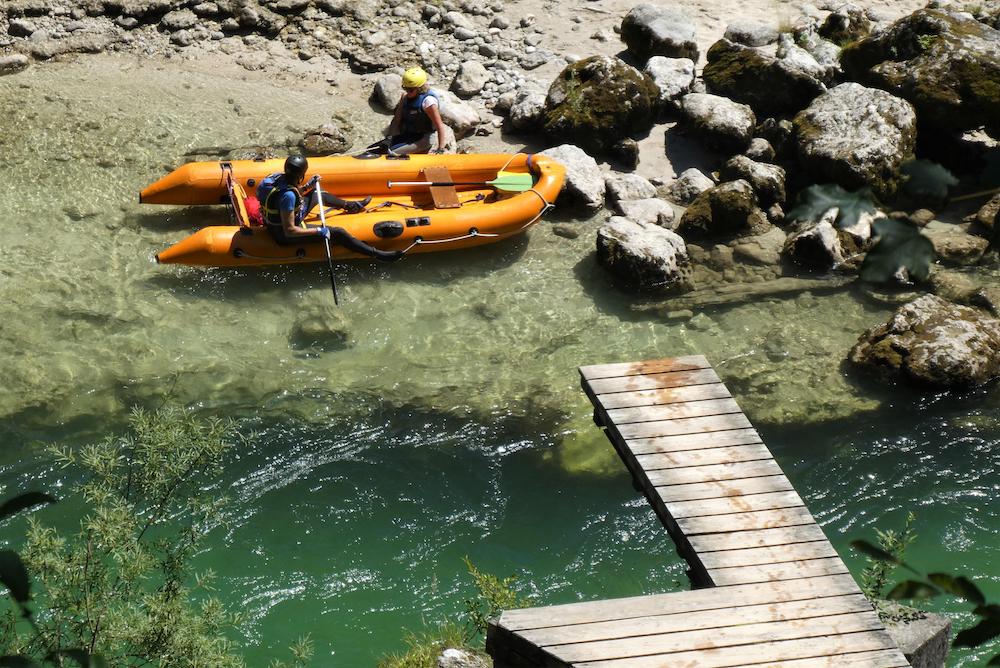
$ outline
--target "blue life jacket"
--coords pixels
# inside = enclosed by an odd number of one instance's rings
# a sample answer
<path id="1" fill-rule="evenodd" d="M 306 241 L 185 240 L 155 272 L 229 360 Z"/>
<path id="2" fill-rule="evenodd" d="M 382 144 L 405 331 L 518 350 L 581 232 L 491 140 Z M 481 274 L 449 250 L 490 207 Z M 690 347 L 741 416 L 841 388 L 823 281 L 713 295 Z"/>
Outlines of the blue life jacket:
<path id="1" fill-rule="evenodd" d="M 401 125 L 401 133 L 405 135 L 427 135 L 435 129 L 429 117 L 423 108 L 424 100 L 429 96 L 437 100 L 440 109 L 440 98 L 437 93 L 432 90 L 419 94 L 412 98 L 406 97 L 403 101 L 403 109 Z"/>
<path id="2" fill-rule="evenodd" d="M 270 175 L 261 180 L 256 191 L 257 199 L 261 202 L 264 224 L 282 226 L 281 215 L 278 203 L 284 193 L 291 192 L 296 196 L 293 212 L 296 222 L 298 221 L 298 214 L 302 200 L 301 194 L 297 188 L 288 184 L 283 173 L 278 172 Z"/>

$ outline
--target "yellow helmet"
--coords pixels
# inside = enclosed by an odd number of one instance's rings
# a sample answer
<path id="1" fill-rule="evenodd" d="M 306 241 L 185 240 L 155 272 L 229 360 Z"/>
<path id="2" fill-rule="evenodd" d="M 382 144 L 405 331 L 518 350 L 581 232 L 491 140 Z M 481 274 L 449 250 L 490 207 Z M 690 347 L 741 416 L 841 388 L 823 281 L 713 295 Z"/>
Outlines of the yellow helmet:
<path id="1" fill-rule="evenodd" d="M 427 82 L 428 76 L 426 72 L 420 67 L 414 67 L 405 71 L 402 77 L 402 88 L 416 88 L 422 86 Z"/>

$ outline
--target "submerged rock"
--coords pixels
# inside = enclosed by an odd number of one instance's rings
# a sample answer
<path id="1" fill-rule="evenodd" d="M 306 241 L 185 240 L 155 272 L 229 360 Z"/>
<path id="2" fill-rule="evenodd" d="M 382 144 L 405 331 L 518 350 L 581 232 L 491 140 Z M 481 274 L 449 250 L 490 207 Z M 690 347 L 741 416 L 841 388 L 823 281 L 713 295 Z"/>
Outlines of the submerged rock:
<path id="1" fill-rule="evenodd" d="M 13 74 L 22 71 L 27 68 L 29 64 L 29 60 L 27 56 L 23 54 L 14 54 L 8 56 L 0 57 L 0 76 L 4 75 Z"/>
<path id="2" fill-rule="evenodd" d="M 925 295 L 899 308 L 889 321 L 865 332 L 849 353 L 848 360 L 889 380 L 898 379 L 935 387 L 963 387 L 980 385 L 1000 375 L 1000 321 L 977 309 L 953 304 L 933 295 Z"/>
<path id="3" fill-rule="evenodd" d="M 597 258 L 598 262 L 639 290 L 667 294 L 691 289 L 688 283 L 689 261 L 684 241 L 679 235 L 655 224 L 634 222 L 625 218 L 615 216 L 597 231 Z"/>
<path id="4" fill-rule="evenodd" d="M 337 124 L 327 123 L 306 134 L 299 144 L 306 156 L 319 156 L 342 153 L 352 146 L 346 131 Z"/>

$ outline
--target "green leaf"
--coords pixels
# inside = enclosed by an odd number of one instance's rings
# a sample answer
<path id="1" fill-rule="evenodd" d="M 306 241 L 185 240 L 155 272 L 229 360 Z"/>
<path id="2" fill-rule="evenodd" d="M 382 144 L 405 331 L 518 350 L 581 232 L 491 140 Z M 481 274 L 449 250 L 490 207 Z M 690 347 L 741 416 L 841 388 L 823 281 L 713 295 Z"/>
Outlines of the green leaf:
<path id="1" fill-rule="evenodd" d="M 964 630 L 957 634 L 953 642 L 953 646 L 958 647 L 976 647 L 985 643 L 996 637 L 1000 636 L 1000 618 L 986 618 L 979 622 L 976 626 Z"/>
<path id="2" fill-rule="evenodd" d="M 969 580 L 963 576 L 955 577 L 945 573 L 932 573 L 927 576 L 929 581 L 944 591 L 977 605 L 983 605 L 985 602 L 985 598 L 979 589 Z"/>
<path id="3" fill-rule="evenodd" d="M 904 178 L 902 186 L 903 192 L 913 197 L 943 200 L 947 198 L 949 188 L 958 184 L 959 180 L 949 171 L 938 163 L 926 160 L 914 160 L 901 165 L 900 172 Z"/>
<path id="4" fill-rule="evenodd" d="M 23 604 L 30 600 L 30 580 L 27 572 L 20 557 L 16 552 L 9 550 L 1 550 L 0 555 L 0 580 L 7 588 L 15 600 Z"/>
<path id="5" fill-rule="evenodd" d="M 0 667 L 5 668 L 40 668 L 40 665 L 31 659 L 20 655 L 8 655 L 0 657 Z"/>
<path id="6" fill-rule="evenodd" d="M 850 546 L 857 551 L 877 561 L 882 561 L 891 563 L 897 565 L 902 565 L 902 562 L 895 556 L 879 548 L 864 540 L 855 540 L 850 542 Z"/>
<path id="7" fill-rule="evenodd" d="M 995 656 L 985 665 L 990 666 L 1000 666 L 1000 654 L 999 654 Z"/>
<path id="8" fill-rule="evenodd" d="M 8 500 L 0 505 L 0 520 L 13 515 L 23 510 L 37 505 L 54 503 L 58 500 L 47 494 L 40 492 L 28 492 Z"/>
<path id="9" fill-rule="evenodd" d="M 819 221 L 823 215 L 835 207 L 838 211 L 834 225 L 842 229 L 852 228 L 864 213 L 872 214 L 877 211 L 869 190 L 863 189 L 852 192 L 847 191 L 837 184 L 811 185 L 799 194 L 796 206 L 787 213 L 788 220 L 804 220 Z"/>
<path id="10" fill-rule="evenodd" d="M 924 582 L 913 580 L 908 580 L 899 584 L 890 591 L 886 598 L 890 600 L 911 599 L 919 599 L 932 598 L 940 594 L 940 590 L 933 586 Z"/>
<path id="11" fill-rule="evenodd" d="M 860 277 L 865 281 L 879 283 L 890 281 L 901 268 L 905 268 L 909 276 L 914 280 L 924 282 L 929 276 L 931 263 L 935 257 L 934 247 L 930 240 L 923 236 L 915 226 L 894 219 L 884 218 L 876 221 L 872 226 L 877 242 L 868 252 L 860 269 Z"/>

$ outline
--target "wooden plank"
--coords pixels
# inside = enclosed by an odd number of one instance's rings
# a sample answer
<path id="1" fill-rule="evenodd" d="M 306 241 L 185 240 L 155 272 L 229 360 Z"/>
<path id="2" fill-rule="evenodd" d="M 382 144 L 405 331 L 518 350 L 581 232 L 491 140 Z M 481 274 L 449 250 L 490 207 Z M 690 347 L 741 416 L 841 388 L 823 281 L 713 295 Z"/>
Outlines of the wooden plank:
<path id="1" fill-rule="evenodd" d="M 739 649 L 752 655 L 756 654 L 758 645 L 765 643 L 879 630 L 883 627 L 875 614 L 870 610 L 863 613 L 852 613 L 814 618 L 752 624 L 730 627 L 723 632 L 718 629 L 701 630 L 645 636 L 620 638 L 610 640 L 547 646 L 545 650 L 563 661 L 572 662 L 596 661 L 637 656 L 750 645 Z"/>
<path id="2" fill-rule="evenodd" d="M 680 418 L 710 416 L 742 412 L 733 398 L 723 398 L 657 405 L 615 409 L 607 411 L 607 417 L 619 427 L 631 423 L 664 420 L 672 420 Z"/>
<path id="3" fill-rule="evenodd" d="M 753 548 L 712 552 L 699 552 L 698 556 L 704 566 L 708 569 L 713 569 L 764 564 L 772 564 L 793 561 L 838 556 L 837 552 L 829 542 L 825 539 L 805 542 L 786 544 L 778 546 Z"/>
<path id="4" fill-rule="evenodd" d="M 650 483 L 655 487 L 693 483 L 745 479 L 766 476 L 775 476 L 782 475 L 781 469 L 773 459 L 769 459 L 735 464 L 721 464 L 649 471 L 646 476 Z"/>
<path id="5" fill-rule="evenodd" d="M 743 532 L 816 523 L 805 506 L 781 509 L 689 518 L 683 518 L 676 520 L 679 529 L 689 538 L 704 534 Z"/>
<path id="6" fill-rule="evenodd" d="M 660 405 L 690 401 L 713 399 L 732 398 L 730 393 L 723 383 L 713 383 L 651 390 L 628 392 L 621 392 L 597 395 L 597 399 L 601 407 L 609 410 L 613 409 L 654 405 Z"/>
<path id="7" fill-rule="evenodd" d="M 909 668 L 910 664 L 900 651 L 893 649 L 856 652 L 826 657 L 816 657 L 766 663 L 767 668 L 838 668 L 842 666 L 854 668 Z"/>
<path id="8" fill-rule="evenodd" d="M 579 371 L 583 380 L 625 376 L 641 374 L 649 374 L 707 368 L 711 366 L 707 359 L 702 355 L 691 355 L 664 359 L 638 362 L 612 363 L 596 365 L 588 365 L 579 367 Z"/>
<path id="9" fill-rule="evenodd" d="M 807 524 L 799 526 L 793 526 L 755 531 L 736 532 L 729 534 L 710 534 L 689 537 L 688 540 L 692 547 L 698 554 L 725 550 L 733 550 L 753 548 L 778 546 L 809 541 L 827 540 L 821 528 L 816 524 Z"/>
<path id="10" fill-rule="evenodd" d="M 449 185 L 445 186 L 431 186 L 429 189 L 435 208 L 442 209 L 459 208 L 461 204 L 458 198 L 457 190 L 454 185 Z M 441 166 L 429 166 L 420 171 L 423 179 L 429 182 L 449 183 L 453 180 L 447 167 Z"/>
<path id="11" fill-rule="evenodd" d="M 655 487 L 655 492 L 663 502 L 667 503 L 752 494 L 793 490 L 791 483 L 784 475 L 772 475 L 759 477 L 731 480 L 719 480 Z"/>
<path id="12" fill-rule="evenodd" d="M 715 569 L 710 570 L 709 574 L 716 586 L 744 584 L 763 582 L 790 580 L 826 575 L 850 573 L 840 557 L 835 557 L 797 561 L 785 563 L 771 564 Z"/>
<path id="13" fill-rule="evenodd" d="M 731 586 L 680 592 L 594 601 L 503 611 L 498 625 L 514 631 L 526 629 L 634 618 L 658 614 L 680 614 L 708 610 L 730 609 L 736 607 L 855 594 L 859 593 L 857 585 L 849 574 L 825 577 L 818 577 L 793 583 L 779 582 L 741 586 Z"/>
<path id="14" fill-rule="evenodd" d="M 732 413 L 723 415 L 718 415 L 626 424 L 614 427 L 618 434 L 626 439 L 642 438 L 721 431 L 736 429 L 744 429 L 752 426 L 744 414 L 740 413 Z"/>
<path id="15" fill-rule="evenodd" d="M 751 428 L 711 432 L 647 438 L 630 439 L 625 442 L 634 455 L 653 454 L 661 452 L 669 452 L 762 443 L 759 434 Z"/>
<path id="16" fill-rule="evenodd" d="M 645 455 L 640 455 L 635 457 L 636 462 L 646 471 L 660 470 L 717 464 L 735 463 L 760 460 L 772 460 L 771 452 L 762 444 L 752 444 L 743 446 L 738 446 Z"/>
<path id="17" fill-rule="evenodd" d="M 890 650 L 895 647 L 891 638 L 885 633 L 867 631 L 847 634 L 836 634 L 782 641 L 760 642 L 748 647 L 731 647 L 679 652 L 670 654 L 611 659 L 575 663 L 576 668 L 726 668 L 762 664 L 766 665 L 778 661 L 827 657 L 838 657 L 843 654 L 882 650 Z"/>
<path id="18" fill-rule="evenodd" d="M 670 514 L 674 519 L 745 512 L 786 508 L 805 505 L 796 492 L 792 491 L 777 492 L 725 497 L 714 499 L 669 503 L 667 507 Z"/>
<path id="19" fill-rule="evenodd" d="M 650 390 L 691 385 L 714 384 L 721 382 L 715 371 L 710 368 L 705 368 L 687 371 L 678 371 L 648 375 L 635 375 L 603 378 L 585 381 L 587 387 L 592 394 L 597 395 L 620 392 Z"/>
<path id="20" fill-rule="evenodd" d="M 633 619 L 607 621 L 519 631 L 520 636 L 543 648 L 552 645 L 588 642 L 646 635 L 652 635 L 719 628 L 724 633 L 728 627 L 748 624 L 820 617 L 831 615 L 871 611 L 871 603 L 861 594 L 797 601 L 771 603 L 719 610 L 656 615 Z"/>

